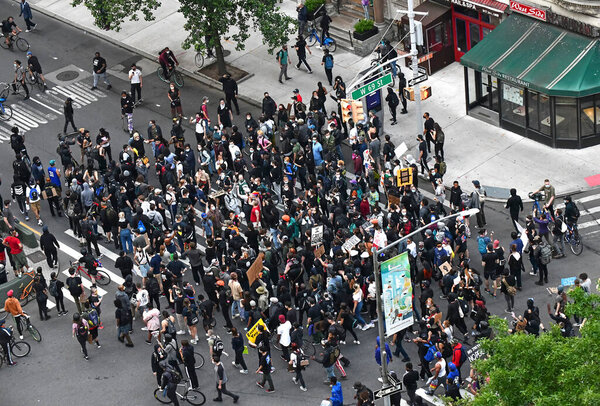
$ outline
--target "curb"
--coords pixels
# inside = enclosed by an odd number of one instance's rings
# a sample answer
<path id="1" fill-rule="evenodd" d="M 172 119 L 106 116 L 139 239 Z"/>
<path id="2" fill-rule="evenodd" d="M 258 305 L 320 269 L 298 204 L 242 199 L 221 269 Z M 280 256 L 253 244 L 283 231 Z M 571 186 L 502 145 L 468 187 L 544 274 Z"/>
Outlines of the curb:
<path id="1" fill-rule="evenodd" d="M 31 5 L 31 8 L 40 13 L 78 29 L 85 33 L 101 39 L 128 51 L 138 54 L 152 62 L 156 62 L 156 56 L 134 47 L 123 43 L 101 32 L 94 30 L 89 30 L 87 27 L 72 21 L 60 15 L 46 9 L 42 8 L 37 5 Z M 222 91 L 222 84 L 219 82 L 205 75 L 186 68 L 178 69 L 187 75 L 186 76 L 190 77 L 212 88 Z M 262 108 L 262 102 L 243 95 L 238 94 L 238 99 L 257 107 Z M 254 73 L 249 73 L 249 75 L 240 80 L 238 84 L 253 77 Z M 13 0 L 16 4 L 21 2 Z"/>

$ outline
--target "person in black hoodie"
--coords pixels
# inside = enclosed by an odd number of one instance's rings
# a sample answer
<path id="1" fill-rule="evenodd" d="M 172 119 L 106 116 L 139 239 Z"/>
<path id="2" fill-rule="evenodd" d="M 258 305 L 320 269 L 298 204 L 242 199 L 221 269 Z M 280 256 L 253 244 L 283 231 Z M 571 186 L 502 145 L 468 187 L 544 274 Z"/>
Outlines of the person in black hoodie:
<path id="1" fill-rule="evenodd" d="M 510 191 L 510 196 L 506 203 L 505 208 L 508 208 L 510 213 L 511 219 L 515 228 L 519 231 L 517 227 L 517 223 L 519 222 L 519 213 L 523 211 L 524 207 L 523 208 L 523 203 L 521 197 L 517 194 L 517 190 L 513 187 Z"/>
<path id="2" fill-rule="evenodd" d="M 58 263 L 57 248 L 60 248 L 60 246 L 54 235 L 49 232 L 48 226 L 44 225 L 42 229 L 43 233 L 40 237 L 40 247 L 43 251 L 46 256 L 47 262 L 49 267 L 53 269 L 57 267 Z"/>

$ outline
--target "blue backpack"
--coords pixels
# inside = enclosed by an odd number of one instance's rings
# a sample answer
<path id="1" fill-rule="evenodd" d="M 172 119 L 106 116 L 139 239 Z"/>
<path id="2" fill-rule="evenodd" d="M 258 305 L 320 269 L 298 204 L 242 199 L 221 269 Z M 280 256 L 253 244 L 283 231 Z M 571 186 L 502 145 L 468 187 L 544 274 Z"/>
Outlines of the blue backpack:
<path id="1" fill-rule="evenodd" d="M 140 234 L 141 233 L 145 233 L 146 231 L 146 229 L 142 221 L 140 220 L 138 223 L 137 227 Z"/>
<path id="2" fill-rule="evenodd" d="M 325 65 L 324 65 L 326 69 L 332 69 L 333 67 L 333 58 L 331 55 L 327 55 L 325 58 Z"/>
<path id="3" fill-rule="evenodd" d="M 486 238 L 484 237 L 478 237 L 478 249 L 481 255 L 485 254 L 487 251 L 487 245 Z"/>
<path id="4" fill-rule="evenodd" d="M 428 362 L 433 361 L 434 358 L 437 351 L 437 349 L 433 344 L 429 343 L 428 343 L 424 345 L 428 348 L 427 352 L 424 357 L 424 360 Z"/>

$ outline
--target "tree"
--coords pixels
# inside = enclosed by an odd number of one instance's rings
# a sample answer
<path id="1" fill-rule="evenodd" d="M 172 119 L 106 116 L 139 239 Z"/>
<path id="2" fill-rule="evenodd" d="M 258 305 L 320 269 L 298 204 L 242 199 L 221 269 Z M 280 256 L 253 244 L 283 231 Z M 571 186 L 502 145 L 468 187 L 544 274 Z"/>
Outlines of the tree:
<path id="1" fill-rule="evenodd" d="M 276 4 L 276 0 L 179 0 L 180 6 L 179 10 L 187 20 L 184 27 L 188 34 L 182 45 L 184 49 L 193 48 L 201 52 L 214 48 L 220 75 L 225 73 L 225 64 L 222 44 L 222 40 L 232 39 L 236 44 L 236 50 L 245 50 L 245 42 L 253 31 L 258 31 L 262 34 L 264 42 L 268 45 L 270 54 L 276 48 L 288 42 L 290 34 L 295 31 L 293 19 L 281 12 Z M 125 20 L 138 21 L 140 12 L 145 20 L 150 21 L 155 19 L 154 13 L 160 4 L 159 0 L 73 0 L 72 5 L 77 6 L 82 4 L 90 10 L 98 27 L 112 29 L 118 31 Z"/>
<path id="2" fill-rule="evenodd" d="M 480 374 L 489 380 L 474 399 L 465 399 L 457 403 L 464 405 L 476 406 L 543 405 L 600 405 L 599 379 L 600 373 L 600 344 L 600 294 L 586 294 L 580 289 L 569 291 L 569 297 L 574 299 L 574 303 L 567 305 L 566 314 L 571 315 L 576 314 L 587 320 L 580 329 L 580 336 L 565 338 L 561 335 L 559 327 L 555 325 L 547 333 L 543 333 L 538 337 L 526 334 L 509 334 L 506 320 L 497 318 L 491 321 L 497 336 L 491 340 L 482 340 L 482 348 L 490 357 L 475 362 L 475 367 Z"/>

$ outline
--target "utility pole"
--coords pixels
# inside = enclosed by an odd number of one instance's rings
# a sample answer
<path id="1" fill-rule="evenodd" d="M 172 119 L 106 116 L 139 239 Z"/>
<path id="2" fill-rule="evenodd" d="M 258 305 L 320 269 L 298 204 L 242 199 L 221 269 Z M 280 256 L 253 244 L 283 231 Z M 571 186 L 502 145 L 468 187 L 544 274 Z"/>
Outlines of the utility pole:
<path id="1" fill-rule="evenodd" d="M 414 16 L 415 18 L 414 5 L 414 0 L 408 0 L 407 4 L 408 8 L 408 13 L 410 32 L 410 36 L 411 48 L 410 52 L 411 58 L 411 66 L 413 74 L 413 79 L 415 79 L 419 76 L 418 65 L 418 55 L 416 39 L 415 25 Z M 421 106 L 420 83 L 414 84 L 416 123 L 416 128 L 417 134 L 422 134 L 422 125 L 421 118 L 422 120 Z"/>

